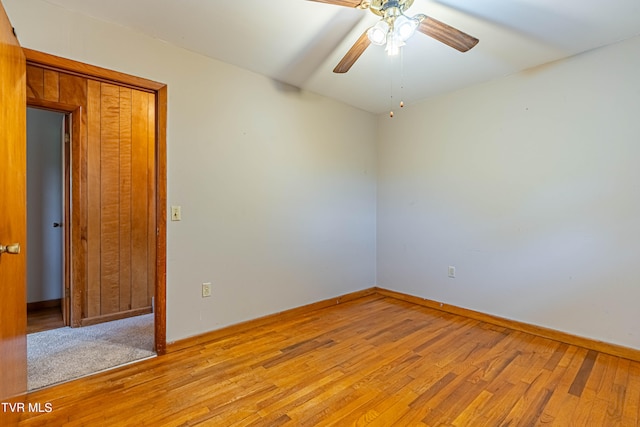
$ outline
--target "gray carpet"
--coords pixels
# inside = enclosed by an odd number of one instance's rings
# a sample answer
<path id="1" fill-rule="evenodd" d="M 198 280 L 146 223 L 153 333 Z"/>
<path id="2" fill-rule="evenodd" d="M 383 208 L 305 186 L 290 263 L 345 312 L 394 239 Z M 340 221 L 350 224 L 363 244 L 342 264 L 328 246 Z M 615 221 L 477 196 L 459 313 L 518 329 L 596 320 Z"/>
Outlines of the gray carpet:
<path id="1" fill-rule="evenodd" d="M 28 390 L 33 390 L 90 374 L 155 355 L 153 338 L 154 334 L 153 314 L 139 316 L 81 328 L 63 328 L 30 334 L 27 337 L 28 375 Z"/>

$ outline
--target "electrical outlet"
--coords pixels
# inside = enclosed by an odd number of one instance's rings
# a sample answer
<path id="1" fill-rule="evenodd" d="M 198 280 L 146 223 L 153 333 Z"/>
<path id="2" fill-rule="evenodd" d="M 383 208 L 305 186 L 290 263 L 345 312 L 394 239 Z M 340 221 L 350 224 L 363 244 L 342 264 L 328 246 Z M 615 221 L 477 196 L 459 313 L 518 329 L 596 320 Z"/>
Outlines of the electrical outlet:
<path id="1" fill-rule="evenodd" d="M 203 283 L 202 286 L 202 297 L 210 297 L 211 295 L 211 283 Z"/>
<path id="2" fill-rule="evenodd" d="M 448 269 L 448 277 L 453 278 L 455 278 L 456 273 L 456 269 L 455 266 L 449 266 Z"/>

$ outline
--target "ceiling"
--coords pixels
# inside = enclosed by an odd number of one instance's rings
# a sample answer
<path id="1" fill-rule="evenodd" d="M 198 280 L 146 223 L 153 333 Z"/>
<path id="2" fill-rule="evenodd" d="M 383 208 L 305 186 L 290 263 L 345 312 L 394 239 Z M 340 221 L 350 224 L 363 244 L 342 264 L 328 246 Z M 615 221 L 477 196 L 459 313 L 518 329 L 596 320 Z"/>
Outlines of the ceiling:
<path id="1" fill-rule="evenodd" d="M 50 3 L 107 21 L 123 25 L 178 46 L 267 76 L 276 82 L 319 93 L 373 113 L 385 112 L 391 108 L 391 95 L 396 102 L 403 98 L 406 106 L 432 96 L 514 73 L 640 34 L 640 0 L 415 0 L 407 15 L 423 13 L 457 28 L 479 39 L 479 45 L 463 54 L 418 32 L 407 43 L 399 57 L 387 57 L 383 47 L 371 45 L 347 74 L 336 74 L 331 71 L 361 34 L 379 18 L 371 12 L 304 0 L 108 0 L 45 0 Z"/>

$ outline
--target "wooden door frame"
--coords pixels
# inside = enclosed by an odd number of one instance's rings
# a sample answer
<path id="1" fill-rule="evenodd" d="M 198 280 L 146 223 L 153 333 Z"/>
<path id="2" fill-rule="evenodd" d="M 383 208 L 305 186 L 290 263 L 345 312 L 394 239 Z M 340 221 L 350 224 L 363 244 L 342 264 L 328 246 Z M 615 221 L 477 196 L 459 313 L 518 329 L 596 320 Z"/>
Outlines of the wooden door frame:
<path id="1" fill-rule="evenodd" d="M 71 220 L 71 139 L 80 137 L 81 115 L 81 108 L 79 107 L 72 112 L 66 113 L 64 117 L 64 131 L 62 144 L 63 148 L 63 189 L 64 193 L 63 206 L 63 277 L 62 303 L 61 305 L 63 316 L 63 322 L 65 326 L 71 326 L 71 311 L 70 298 L 72 290 L 71 269 L 71 229 L 69 225 Z"/>
<path id="2" fill-rule="evenodd" d="M 64 158 L 63 167 L 63 216 L 62 220 L 63 228 L 63 294 L 61 307 L 65 326 L 69 326 L 75 323 L 79 323 L 81 311 L 81 306 L 71 306 L 71 295 L 73 291 L 71 255 L 71 236 L 70 232 L 71 216 L 71 172 L 70 168 L 71 150 L 70 143 L 64 135 L 62 142 L 62 150 Z M 34 108 L 61 113 L 65 115 L 64 133 L 70 135 L 70 140 L 75 140 L 81 137 L 81 119 L 82 107 L 58 102 L 49 101 L 37 98 L 27 97 L 27 108 Z"/>
<path id="3" fill-rule="evenodd" d="M 114 83 L 122 86 L 155 94 L 156 109 L 155 149 L 156 173 L 155 177 L 156 189 L 155 193 L 156 215 L 156 262 L 154 312 L 155 348 L 157 354 L 161 355 L 166 353 L 166 221 L 167 215 L 166 166 L 167 85 L 142 78 L 71 60 L 29 49 L 23 48 L 27 64 L 103 82 Z M 59 109 L 60 103 L 37 100 L 40 108 L 47 108 L 59 111 L 67 111 Z M 72 120 L 73 133 L 77 129 L 80 136 L 81 120 Z M 79 298 L 70 312 L 81 313 L 81 302 Z M 29 105 L 35 106 L 36 102 L 30 98 Z M 66 108 L 71 108 L 75 110 L 80 107 L 67 105 Z M 76 117 L 81 118 L 79 113 Z"/>

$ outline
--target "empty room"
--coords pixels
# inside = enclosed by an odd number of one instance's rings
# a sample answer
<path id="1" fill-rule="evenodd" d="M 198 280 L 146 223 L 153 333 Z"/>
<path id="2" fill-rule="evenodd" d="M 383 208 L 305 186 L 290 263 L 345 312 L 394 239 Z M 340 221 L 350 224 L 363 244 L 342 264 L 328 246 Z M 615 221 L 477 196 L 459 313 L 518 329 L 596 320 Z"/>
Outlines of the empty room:
<path id="1" fill-rule="evenodd" d="M 2 0 L 0 42 L 0 171 L 0 383 L 0 425 L 50 425 L 377 426 L 640 425 L 640 86 L 640 5 L 635 1 L 379 0 L 173 1 Z M 54 297 L 68 331 L 89 331 L 108 322 L 149 319 L 149 354 L 102 368 L 32 386 L 27 326 L 28 280 L 48 274 L 27 258 L 41 249 L 29 219 L 36 206 L 27 195 L 33 170 L 27 152 L 27 109 L 55 111 L 60 215 L 49 232 L 62 236 Z M 73 359 L 76 368 L 90 365 L 131 336 L 121 333 L 112 347 Z"/>

